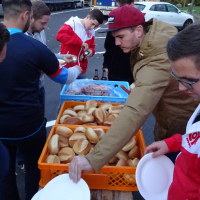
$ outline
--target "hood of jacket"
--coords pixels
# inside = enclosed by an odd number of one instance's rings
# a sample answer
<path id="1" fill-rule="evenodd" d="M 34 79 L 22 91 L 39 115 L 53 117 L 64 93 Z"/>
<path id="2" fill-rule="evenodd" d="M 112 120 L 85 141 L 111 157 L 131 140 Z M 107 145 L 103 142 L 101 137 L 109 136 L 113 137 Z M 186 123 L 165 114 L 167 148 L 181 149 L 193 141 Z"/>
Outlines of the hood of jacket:
<path id="1" fill-rule="evenodd" d="M 156 56 L 160 54 L 166 53 L 166 45 L 169 39 L 170 38 L 174 36 L 177 32 L 177 29 L 169 24 L 159 21 L 156 19 L 154 18 L 145 23 L 147 24 L 147 30 L 148 31 L 145 35 L 140 47 L 138 47 L 134 48 L 131 52 L 131 68 L 133 68 L 136 62 L 137 63 L 139 61 L 145 60 L 145 62 L 148 62 L 152 56 Z M 143 64 L 142 61 L 141 64 Z"/>

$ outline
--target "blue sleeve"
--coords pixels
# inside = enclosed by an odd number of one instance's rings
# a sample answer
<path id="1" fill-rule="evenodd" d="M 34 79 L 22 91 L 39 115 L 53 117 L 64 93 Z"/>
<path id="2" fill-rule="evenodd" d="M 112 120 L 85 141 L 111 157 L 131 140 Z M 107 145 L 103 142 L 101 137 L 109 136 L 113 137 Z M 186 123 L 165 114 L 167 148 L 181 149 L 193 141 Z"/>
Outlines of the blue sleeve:
<path id="1" fill-rule="evenodd" d="M 3 145 L 1 141 L 0 142 L 0 179 L 1 181 L 4 176 L 5 176 L 8 171 L 9 167 L 9 155 L 7 150 L 4 145 Z"/>
<path id="2" fill-rule="evenodd" d="M 58 68 L 60 69 L 54 74 L 50 76 L 49 76 L 53 81 L 63 84 L 65 84 L 67 80 L 68 76 L 68 69 L 64 67 L 60 67 L 62 68 Z"/>

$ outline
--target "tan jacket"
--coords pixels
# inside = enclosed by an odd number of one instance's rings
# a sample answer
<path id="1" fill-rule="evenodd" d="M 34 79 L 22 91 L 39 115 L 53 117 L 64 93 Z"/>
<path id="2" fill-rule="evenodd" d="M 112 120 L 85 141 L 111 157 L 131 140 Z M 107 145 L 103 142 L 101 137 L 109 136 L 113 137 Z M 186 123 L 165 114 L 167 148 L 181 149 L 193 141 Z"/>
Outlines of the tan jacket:
<path id="1" fill-rule="evenodd" d="M 156 118 L 155 135 L 155 140 L 161 140 L 169 137 L 177 133 L 184 134 L 187 122 L 198 104 L 194 103 L 193 100 L 184 93 L 179 91 L 178 87 L 178 83 L 170 74 L 171 69 L 166 50 L 166 46 L 169 39 L 177 33 L 177 29 L 170 25 L 163 22 L 153 19 L 148 22 L 149 26 L 149 30 L 143 40 L 140 48 L 135 48 L 131 53 L 131 65 L 133 69 L 133 74 L 135 81 L 135 86 L 128 98 L 122 111 L 101 141 L 96 145 L 94 151 L 86 156 L 92 166 L 96 170 L 98 170 L 112 158 L 132 138 L 140 128 L 152 112 Z"/>

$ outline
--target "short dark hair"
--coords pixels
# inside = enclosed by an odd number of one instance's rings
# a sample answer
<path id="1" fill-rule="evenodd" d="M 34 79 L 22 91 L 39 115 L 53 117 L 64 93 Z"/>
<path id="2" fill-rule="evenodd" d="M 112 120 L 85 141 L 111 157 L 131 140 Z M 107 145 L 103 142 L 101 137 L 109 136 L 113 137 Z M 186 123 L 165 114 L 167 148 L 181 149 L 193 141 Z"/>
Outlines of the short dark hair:
<path id="1" fill-rule="evenodd" d="M 36 20 L 41 18 L 45 15 L 51 15 L 51 12 L 47 5 L 43 2 L 41 1 L 35 1 L 37 2 L 33 2 L 32 4 L 33 18 Z"/>
<path id="2" fill-rule="evenodd" d="M 182 58 L 184 58 L 191 57 L 199 70 L 200 70 L 200 28 L 200 24 L 199 22 L 190 25 L 186 28 L 180 32 L 168 41 L 167 47 L 167 51 L 169 59 L 172 61 L 176 61 Z"/>
<path id="3" fill-rule="evenodd" d="M 7 28 L 1 23 L 0 24 L 0 52 L 1 52 L 6 43 L 9 42 L 10 38 L 10 34 Z"/>
<path id="4" fill-rule="evenodd" d="M 143 31 L 145 35 L 148 31 L 148 27 L 147 23 L 144 23 L 140 25 L 143 27 Z M 137 26 L 131 26 L 133 27 L 128 27 L 131 32 L 134 32 Z"/>
<path id="5" fill-rule="evenodd" d="M 94 9 L 89 12 L 90 18 L 90 19 L 97 20 L 99 24 L 102 24 L 103 22 L 104 17 L 102 12 L 98 9 Z"/>
<path id="6" fill-rule="evenodd" d="M 8 19 L 15 17 L 18 17 L 22 12 L 27 11 L 31 11 L 31 8 L 32 4 L 30 0 L 2 0 L 2 4 L 4 15 L 5 18 Z"/>
<path id="7" fill-rule="evenodd" d="M 135 2 L 133 1 L 135 0 L 116 0 L 117 3 L 121 6 L 128 5 L 126 4 L 130 5 Z"/>

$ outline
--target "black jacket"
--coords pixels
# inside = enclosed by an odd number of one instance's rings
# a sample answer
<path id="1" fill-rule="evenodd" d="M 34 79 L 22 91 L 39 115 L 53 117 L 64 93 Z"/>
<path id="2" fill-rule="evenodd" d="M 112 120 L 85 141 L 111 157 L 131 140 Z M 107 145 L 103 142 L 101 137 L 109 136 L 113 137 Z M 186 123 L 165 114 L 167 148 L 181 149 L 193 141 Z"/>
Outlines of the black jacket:
<path id="1" fill-rule="evenodd" d="M 104 59 L 103 68 L 108 68 L 109 72 L 108 71 L 108 76 L 109 80 L 118 81 L 126 81 L 130 84 L 134 83 L 133 74 L 130 68 L 130 59 L 131 53 L 124 53 L 120 47 L 115 45 L 115 39 L 112 35 L 110 31 L 109 33 L 108 31 L 104 46 L 106 50 L 106 51 L 103 56 L 104 56 Z"/>

